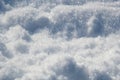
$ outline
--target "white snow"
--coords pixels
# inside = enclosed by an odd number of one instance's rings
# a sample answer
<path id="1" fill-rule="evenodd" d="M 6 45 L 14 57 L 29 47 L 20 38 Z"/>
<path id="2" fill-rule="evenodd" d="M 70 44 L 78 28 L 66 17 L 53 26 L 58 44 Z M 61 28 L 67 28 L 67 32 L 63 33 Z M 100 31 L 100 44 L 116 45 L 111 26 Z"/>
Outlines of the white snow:
<path id="1" fill-rule="evenodd" d="M 11 0 L 9 1 L 5 0 L 1 0 L 0 3 L 0 80 L 120 80 L 120 0 L 68 0 L 49 0 L 51 1 L 43 0 L 20 0 L 22 1 L 16 0 L 17 1 Z"/>

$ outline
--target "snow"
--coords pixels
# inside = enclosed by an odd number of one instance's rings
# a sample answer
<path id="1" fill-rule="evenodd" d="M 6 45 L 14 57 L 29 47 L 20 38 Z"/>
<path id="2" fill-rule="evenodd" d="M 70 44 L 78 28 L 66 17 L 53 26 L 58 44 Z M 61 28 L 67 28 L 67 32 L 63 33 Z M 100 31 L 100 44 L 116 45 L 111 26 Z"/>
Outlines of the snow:
<path id="1" fill-rule="evenodd" d="M 48 1 L 46 0 L 15 0 L 17 1 L 12 0 L 8 1 L 9 0 L 1 0 L 0 3 L 0 80 L 120 80 L 120 0 L 75 0 L 77 1 L 71 0 L 52 0 Z"/>

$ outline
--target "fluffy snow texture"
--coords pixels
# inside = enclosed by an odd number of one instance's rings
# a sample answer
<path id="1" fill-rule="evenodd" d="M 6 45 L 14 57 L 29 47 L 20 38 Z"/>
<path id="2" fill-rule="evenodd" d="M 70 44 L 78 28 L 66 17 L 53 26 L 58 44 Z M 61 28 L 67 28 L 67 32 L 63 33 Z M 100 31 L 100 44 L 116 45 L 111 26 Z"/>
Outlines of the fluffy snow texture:
<path id="1" fill-rule="evenodd" d="M 120 80 L 120 0 L 0 0 L 0 80 Z"/>

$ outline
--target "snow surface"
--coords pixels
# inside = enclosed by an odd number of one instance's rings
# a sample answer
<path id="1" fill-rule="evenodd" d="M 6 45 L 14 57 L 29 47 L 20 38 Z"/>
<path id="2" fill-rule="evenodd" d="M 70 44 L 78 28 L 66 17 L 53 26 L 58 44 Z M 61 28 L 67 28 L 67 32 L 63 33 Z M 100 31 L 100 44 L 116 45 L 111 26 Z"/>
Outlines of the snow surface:
<path id="1" fill-rule="evenodd" d="M 120 0 L 0 0 L 0 80 L 120 80 Z"/>

